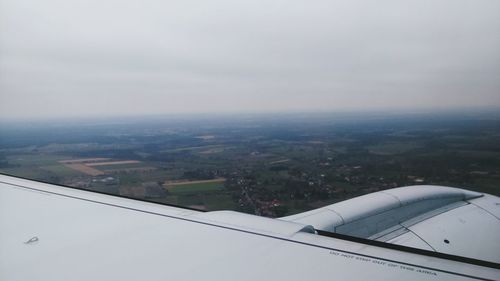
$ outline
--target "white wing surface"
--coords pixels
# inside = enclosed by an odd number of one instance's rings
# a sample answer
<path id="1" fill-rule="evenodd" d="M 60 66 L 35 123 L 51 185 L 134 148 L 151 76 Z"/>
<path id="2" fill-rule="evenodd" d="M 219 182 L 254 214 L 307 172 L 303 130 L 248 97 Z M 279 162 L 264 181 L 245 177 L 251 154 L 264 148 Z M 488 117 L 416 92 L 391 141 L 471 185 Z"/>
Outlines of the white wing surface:
<path id="1" fill-rule="evenodd" d="M 500 280 L 500 271 L 496 264 L 455 260 L 409 252 L 319 235 L 313 228 L 314 224 L 265 218 L 228 211 L 205 213 L 95 193 L 0 175 L 0 280 L 219 280 L 453 280 Z M 483 199 L 479 204 L 491 204 Z"/>

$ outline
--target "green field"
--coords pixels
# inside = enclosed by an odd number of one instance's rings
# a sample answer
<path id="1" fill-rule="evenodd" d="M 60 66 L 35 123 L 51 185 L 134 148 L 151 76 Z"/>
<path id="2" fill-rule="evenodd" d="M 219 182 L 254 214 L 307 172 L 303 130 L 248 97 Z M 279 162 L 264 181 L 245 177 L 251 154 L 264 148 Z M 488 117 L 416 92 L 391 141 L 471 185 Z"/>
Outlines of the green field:
<path id="1" fill-rule="evenodd" d="M 224 189 L 224 184 L 220 182 L 210 182 L 208 183 L 198 183 L 192 184 L 176 185 L 170 186 L 167 188 L 170 193 L 175 194 L 199 193 L 206 192 L 211 192 L 220 191 Z"/>
<path id="2" fill-rule="evenodd" d="M 40 167 L 40 169 L 48 171 L 53 173 L 57 175 L 62 177 L 66 177 L 79 176 L 83 174 L 83 173 L 80 172 L 69 168 L 61 164 L 55 164 L 53 165 L 49 165 Z"/>
<path id="3" fill-rule="evenodd" d="M 7 157 L 8 162 L 13 165 L 26 166 L 43 166 L 50 165 L 59 164 L 58 161 L 63 160 L 68 158 L 68 156 L 55 155 L 47 154 L 20 154 L 18 155 L 12 155 Z"/>
<path id="4" fill-rule="evenodd" d="M 83 175 L 79 172 L 66 167 L 58 162 L 59 161 L 67 158 L 67 156 L 40 154 L 19 154 L 21 155 L 10 156 L 6 158 L 12 166 L 7 168 L 0 169 L 0 172 L 11 175 L 42 180 L 46 180 L 54 176 L 61 177 L 73 177 Z"/>

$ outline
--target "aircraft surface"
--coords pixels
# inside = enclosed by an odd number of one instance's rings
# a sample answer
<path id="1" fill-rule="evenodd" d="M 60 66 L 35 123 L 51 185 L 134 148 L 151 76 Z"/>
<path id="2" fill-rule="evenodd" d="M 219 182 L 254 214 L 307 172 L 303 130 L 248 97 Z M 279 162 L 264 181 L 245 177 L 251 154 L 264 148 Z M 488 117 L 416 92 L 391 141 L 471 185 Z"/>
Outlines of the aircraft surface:
<path id="1" fill-rule="evenodd" d="M 381 191 L 303 213 L 278 219 L 273 219 L 230 211 L 206 212 L 164 205 L 39 182 L 0 174 L 0 280 L 266 280 L 500 280 L 500 197 L 455 188 L 436 186 L 412 186 Z"/>

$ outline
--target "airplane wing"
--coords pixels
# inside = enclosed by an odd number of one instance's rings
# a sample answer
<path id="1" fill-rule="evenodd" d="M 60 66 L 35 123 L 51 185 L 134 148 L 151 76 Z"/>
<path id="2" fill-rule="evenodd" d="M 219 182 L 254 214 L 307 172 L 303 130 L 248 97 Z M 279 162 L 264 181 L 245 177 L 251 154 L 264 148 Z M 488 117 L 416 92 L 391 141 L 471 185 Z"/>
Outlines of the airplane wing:
<path id="1" fill-rule="evenodd" d="M 316 229 L 324 231 L 427 250 L 500 263 L 500 198 L 493 196 L 456 188 L 426 185 L 396 188 L 373 193 L 355 198 L 303 213 L 283 218 L 285 220 L 311 225 Z"/>
<path id="2" fill-rule="evenodd" d="M 405 247 L 405 233 L 421 234 L 416 228 L 436 218 L 438 225 L 455 216 L 450 212 L 464 210 L 459 214 L 480 211 L 461 209 L 476 206 L 497 220 L 479 221 L 473 228 L 485 222 L 496 224 L 470 230 L 469 234 L 492 230 L 491 236 L 498 237 L 498 212 L 483 206 L 493 203 L 498 208 L 498 198 L 471 193 L 462 198 L 466 205 L 450 209 L 412 224 L 403 225 L 408 232 L 385 239 L 395 244 L 390 244 L 359 238 L 368 236 L 384 241 L 383 229 L 396 228 L 396 224 L 388 223 L 380 227 L 372 225 L 361 232 L 354 223 L 360 219 L 368 219 L 369 224 L 377 221 L 372 218 L 379 211 L 392 209 L 381 206 L 371 213 L 353 205 L 350 213 L 347 202 L 337 208 L 328 207 L 341 218 L 343 224 L 325 222 L 313 212 L 304 217 L 294 216 L 281 219 L 272 219 L 229 211 L 203 212 L 173 207 L 0 175 L 0 280 L 337 280 L 500 280 L 499 253 L 493 254 L 493 262 Z M 420 207 L 418 212 L 408 211 L 414 218 L 426 214 L 429 209 L 436 210 L 445 206 L 441 203 L 429 208 Z M 346 239 L 342 233 L 356 232 L 358 238 Z M 406 206 L 402 194 L 398 199 L 400 208 Z M 433 246 L 430 236 L 421 239 Z M 457 242 L 449 235 L 450 246 Z M 481 236 L 470 235 L 469 242 Z M 491 247 L 498 247 L 498 238 Z M 306 217 L 315 218 L 310 222 Z M 481 216 L 473 216 L 473 221 Z"/>

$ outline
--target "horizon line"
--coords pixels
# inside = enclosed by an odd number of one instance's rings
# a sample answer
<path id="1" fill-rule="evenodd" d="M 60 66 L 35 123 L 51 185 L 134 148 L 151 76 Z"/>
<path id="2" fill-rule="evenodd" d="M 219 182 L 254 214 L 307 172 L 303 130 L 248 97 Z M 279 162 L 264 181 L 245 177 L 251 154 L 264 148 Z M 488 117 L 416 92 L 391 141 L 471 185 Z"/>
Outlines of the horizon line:
<path id="1" fill-rule="evenodd" d="M 449 108 L 445 109 L 439 108 L 426 108 L 404 109 L 397 110 L 391 109 L 372 109 L 368 110 L 356 109 L 332 110 L 297 110 L 275 111 L 260 111 L 222 112 L 187 112 L 165 113 L 137 114 L 116 114 L 102 115 L 98 114 L 94 115 L 78 116 L 60 116 L 56 115 L 52 116 L 35 117 L 31 116 L 25 117 L 15 117 L 9 118 L 1 117 L 0 124 L 13 123 L 40 123 L 57 121 L 59 122 L 82 121 L 110 120 L 149 119 L 180 118 L 198 119 L 197 118 L 214 118 L 231 116 L 248 117 L 269 117 L 306 115 L 319 116 L 329 115 L 360 116 L 370 116 L 374 117 L 393 116 L 409 116 L 430 114 L 433 115 L 453 115 L 457 114 L 474 115 L 495 115 L 495 117 L 500 117 L 500 106 L 490 106 L 488 107 L 479 107 Z"/>

